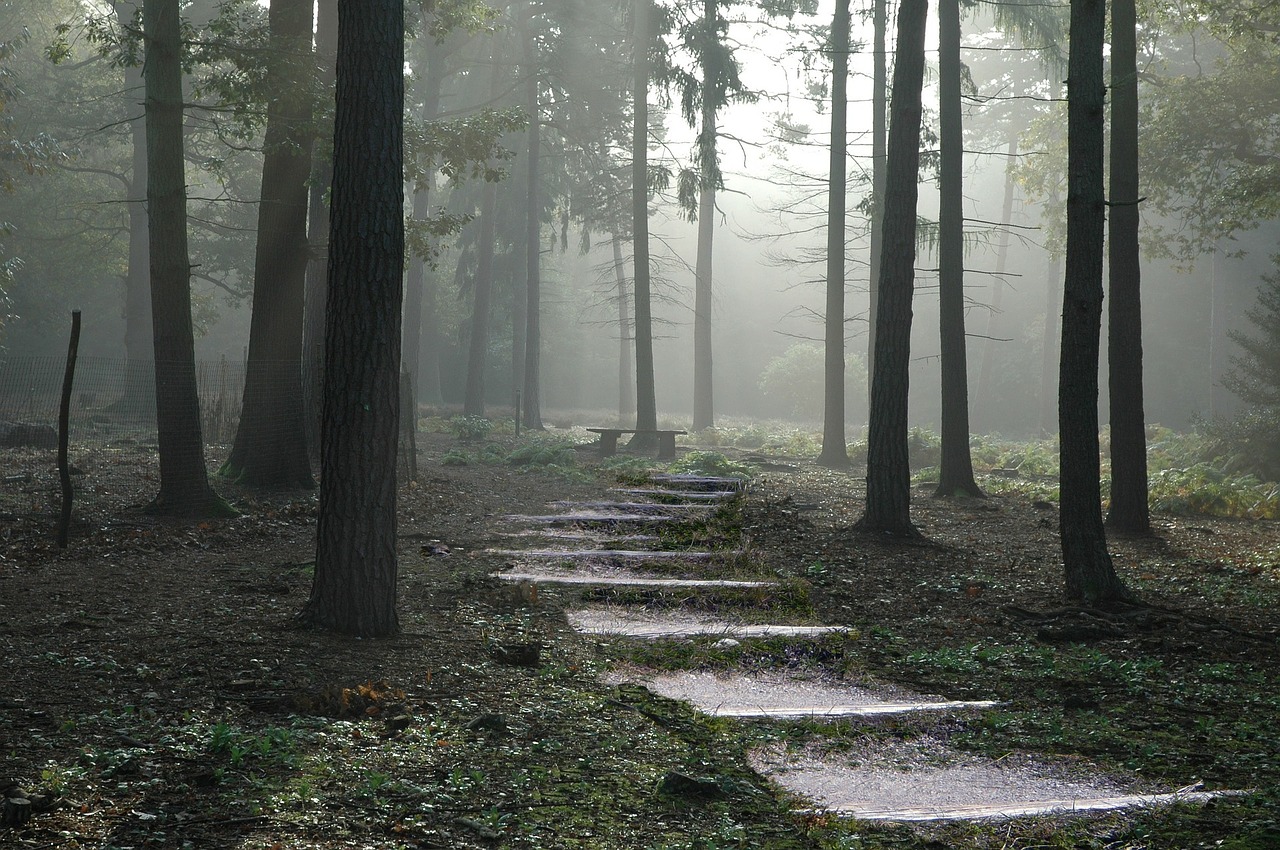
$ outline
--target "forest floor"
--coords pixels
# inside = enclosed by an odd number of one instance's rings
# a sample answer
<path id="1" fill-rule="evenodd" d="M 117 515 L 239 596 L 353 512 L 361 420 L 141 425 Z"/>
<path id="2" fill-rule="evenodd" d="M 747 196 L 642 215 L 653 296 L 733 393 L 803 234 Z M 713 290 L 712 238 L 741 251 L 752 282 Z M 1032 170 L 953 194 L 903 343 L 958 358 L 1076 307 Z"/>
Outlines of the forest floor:
<path id="1" fill-rule="evenodd" d="M 0 829 L 0 848 L 517 848 L 1193 848 L 1280 848 L 1280 672 L 1275 611 L 1280 600 L 1280 524 L 1158 515 L 1154 537 L 1110 541 L 1118 570 L 1149 607 L 1111 616 L 1062 606 L 1056 504 L 1043 500 L 1043 483 L 992 477 L 990 498 L 943 500 L 917 486 L 912 513 L 924 540 L 905 543 L 852 532 L 862 504 L 863 471 L 833 472 L 792 457 L 762 463 L 745 498 L 686 534 L 699 545 L 746 549 L 743 573 L 783 579 L 779 590 L 746 595 L 521 589 L 491 578 L 508 560 L 494 550 L 530 545 L 503 533 L 508 513 L 544 513 L 551 499 L 601 498 L 619 479 L 583 449 L 573 469 L 539 473 L 496 463 L 442 464 L 459 449 L 452 436 L 422 435 L 417 482 L 400 490 L 400 637 L 361 641 L 298 629 L 293 619 L 309 592 L 314 547 L 315 493 L 262 497 L 220 488 L 244 513 L 238 518 L 186 524 L 149 517 L 141 509 L 155 487 L 151 446 L 119 445 L 73 451 L 82 497 L 68 550 L 58 551 L 50 534 L 57 489 L 51 451 L 7 451 L 0 459 L 0 783 L 24 789 L 35 813 L 21 826 Z M 1115 814 L 915 825 L 868 823 L 794 812 L 798 803 L 751 770 L 746 753 L 764 744 L 846 750 L 877 742 L 909 743 L 941 733 L 955 750 L 1001 758 L 1029 754 L 1144 778 L 1155 786 L 1248 790 L 1213 802 Z M 639 688 L 602 684 L 602 676 L 619 664 L 721 671 L 785 668 L 832 681 L 896 685 L 953 699 L 996 699 L 1001 707 L 939 726 L 902 718 L 865 722 L 764 724 L 711 718 Z M 568 627 L 563 611 L 584 598 L 668 609 L 724 610 L 745 604 L 852 630 L 818 639 L 698 639 L 650 644 L 579 637 Z M 724 793 L 683 795 L 661 780 L 671 772 L 714 778 Z M 540 663 L 528 667 L 501 648 L 541 643 Z"/>

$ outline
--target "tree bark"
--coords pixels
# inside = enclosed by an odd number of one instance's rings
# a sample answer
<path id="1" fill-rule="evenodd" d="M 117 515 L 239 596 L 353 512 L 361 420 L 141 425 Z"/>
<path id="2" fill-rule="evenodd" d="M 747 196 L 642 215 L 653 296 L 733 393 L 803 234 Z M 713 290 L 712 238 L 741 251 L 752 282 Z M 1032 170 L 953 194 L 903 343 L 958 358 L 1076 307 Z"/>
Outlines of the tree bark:
<path id="1" fill-rule="evenodd" d="M 531 25 L 526 38 L 526 108 L 529 114 L 528 145 L 528 182 L 525 202 L 525 277 L 523 382 L 522 415 L 524 427 L 543 431 L 540 401 L 541 307 L 540 263 L 541 253 L 540 229 L 541 205 L 540 193 L 540 117 L 538 68 Z"/>
<path id="2" fill-rule="evenodd" d="M 656 395 L 652 331 L 650 253 L 649 248 L 647 144 L 648 140 L 648 110 L 647 97 L 649 78 L 648 50 L 650 39 L 651 0 L 634 0 L 633 63 L 632 205 L 635 319 L 636 409 L 636 429 L 651 431 L 657 429 Z M 636 435 L 631 444 L 637 449 L 648 449 L 656 445 L 656 438 L 651 435 Z"/>
<path id="3" fill-rule="evenodd" d="M 837 0 L 831 32 L 832 71 L 828 195 L 825 322 L 824 367 L 824 411 L 822 448 L 816 462 L 831 468 L 843 469 L 849 466 L 845 437 L 845 266 L 847 86 L 850 27 L 849 0 Z"/>
<path id="4" fill-rule="evenodd" d="M 927 0 L 902 0 L 899 15 L 888 149 L 884 227 L 885 238 L 878 289 L 879 301 L 868 445 L 867 506 L 858 526 L 862 530 L 902 536 L 920 536 L 910 519 L 910 475 L 907 438 L 907 412 L 919 166 L 919 149 Z"/>
<path id="5" fill-rule="evenodd" d="M 1059 385 L 1060 474 L 1060 530 L 1067 598 L 1100 608 L 1127 600 L 1128 593 L 1116 575 L 1107 548 L 1101 512 L 1099 480 L 1098 387 L 1099 338 L 1103 295 L 1102 284 L 1105 209 L 1103 169 L 1105 89 L 1102 56 L 1105 22 L 1105 0 L 1072 0 L 1071 7 L 1068 95 L 1068 163 L 1067 246 Z"/>
<path id="6" fill-rule="evenodd" d="M 473 285 L 472 313 L 470 323 L 466 383 L 464 401 L 464 416 L 485 416 L 485 385 L 493 284 L 497 207 L 497 184 L 489 180 L 482 188 L 476 270 Z"/>
<path id="7" fill-rule="evenodd" d="M 1056 252 L 1052 252 L 1047 263 L 1046 304 L 1042 348 L 1040 430 L 1043 436 L 1051 436 L 1057 432 L 1057 375 L 1055 370 L 1059 348 L 1059 329 L 1062 305 L 1060 281 L 1062 270 L 1062 257 Z M 1056 206 L 1058 201 L 1056 193 L 1049 198 L 1050 207 Z"/>
<path id="8" fill-rule="evenodd" d="M 151 286 L 160 474 L 160 490 L 149 508 L 156 513 L 187 517 L 227 514 L 230 509 L 209 486 L 203 453 L 199 400 L 196 381 L 190 295 L 190 265 L 187 240 L 186 195 L 183 148 L 183 102 L 179 10 L 178 0 L 145 0 L 144 17 L 149 257 Z"/>
<path id="9" fill-rule="evenodd" d="M 1108 249 L 1111 298 L 1109 305 L 1108 347 L 1112 477 L 1111 502 L 1106 524 L 1109 528 L 1131 534 L 1150 534 L 1143 384 L 1142 322 L 1139 249 L 1139 215 L 1138 104 L 1134 0 L 1111 0 L 1111 78 L 1110 215 Z"/>
<path id="10" fill-rule="evenodd" d="M 887 0 L 873 0 L 873 80 L 872 103 L 872 199 L 869 244 L 867 375 L 873 374 L 875 366 L 875 345 L 878 310 L 878 285 L 883 247 L 883 223 L 887 129 L 888 74 L 887 67 Z M 869 411 L 871 381 L 867 386 Z"/>
<path id="11" fill-rule="evenodd" d="M 312 626 L 364 637 L 380 637 L 397 633 L 396 466 L 398 445 L 400 332 L 404 246 L 403 182 L 404 20 L 402 0 L 369 0 L 361 4 L 340 3 L 326 336 L 320 494 L 315 574 L 310 598 L 301 617 Z"/>
<path id="12" fill-rule="evenodd" d="M 328 267 L 329 207 L 327 200 L 332 178 L 332 156 L 329 147 L 333 136 L 331 115 L 336 59 L 338 0 L 317 0 L 316 11 L 315 53 L 318 72 L 318 97 L 315 108 L 317 144 L 313 144 L 308 209 L 308 238 L 310 257 L 307 265 L 304 300 L 303 363 L 304 405 L 308 444 L 314 454 L 319 450 L 324 351 L 325 309 Z"/>
<path id="13" fill-rule="evenodd" d="M 961 39 L 959 0 L 939 0 L 939 82 L 941 163 L 939 230 L 940 355 L 941 359 L 941 457 L 938 496 L 965 495 L 979 497 L 984 495 L 974 480 L 969 441 L 969 411 L 964 293 L 963 156 L 960 43 Z"/>
<path id="14" fill-rule="evenodd" d="M 255 259 L 253 303 L 242 409 L 233 446 L 220 474 L 241 484 L 261 488 L 314 488 L 305 434 L 302 377 L 304 295 L 308 256 L 307 232 L 308 188 L 312 145 L 310 83 L 313 0 L 272 0 L 269 10 L 271 55 L 266 84 L 274 96 L 268 104 Z"/>
<path id="15" fill-rule="evenodd" d="M 995 346 L 1005 289 L 1004 275 L 1009 247 L 1009 229 L 1011 222 L 1014 197 L 1014 182 L 1013 168 L 1018 146 L 1017 137 L 1011 137 L 1008 144 L 1008 166 L 1006 173 L 1000 222 L 1002 227 L 998 248 L 996 270 L 992 285 L 992 294 L 988 309 L 985 338 L 982 342 L 982 353 L 975 395 L 978 409 L 985 411 L 991 409 L 993 393 L 991 383 L 991 374 L 994 360 Z M 987 427 L 993 427 L 999 423 L 987 422 Z"/>
<path id="16" fill-rule="evenodd" d="M 613 232 L 611 239 L 617 290 L 619 341 L 619 396 L 618 417 L 619 423 L 624 425 L 630 422 L 635 412 L 634 384 L 631 378 L 635 375 L 632 357 L 632 332 L 629 305 L 629 294 L 626 286 L 625 267 L 622 249 L 622 240 L 619 234 Z"/>
<path id="17" fill-rule="evenodd" d="M 716 187 L 719 176 L 717 153 L 717 105 L 720 99 L 711 58 L 714 44 L 708 43 L 718 37 L 718 0 L 703 0 L 703 31 L 700 133 L 698 141 L 701 159 L 695 276 L 693 394 L 693 411 L 692 430 L 699 431 L 714 425 L 713 356 L 712 334 L 714 217 L 716 206 Z"/>

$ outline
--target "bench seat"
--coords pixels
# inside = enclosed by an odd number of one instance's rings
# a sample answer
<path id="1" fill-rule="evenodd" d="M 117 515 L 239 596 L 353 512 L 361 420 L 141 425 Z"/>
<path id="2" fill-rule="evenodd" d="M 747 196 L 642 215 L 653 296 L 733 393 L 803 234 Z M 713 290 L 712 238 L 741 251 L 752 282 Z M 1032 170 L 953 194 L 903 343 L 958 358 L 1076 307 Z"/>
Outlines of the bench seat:
<path id="1" fill-rule="evenodd" d="M 667 460 L 675 458 L 675 439 L 677 435 L 685 435 L 687 431 L 680 429 L 637 429 L 594 427 L 587 427 L 586 431 L 599 434 L 601 457 L 614 456 L 617 452 L 617 443 L 620 436 L 624 434 L 639 435 L 655 435 L 658 440 L 658 449 L 657 458 Z"/>

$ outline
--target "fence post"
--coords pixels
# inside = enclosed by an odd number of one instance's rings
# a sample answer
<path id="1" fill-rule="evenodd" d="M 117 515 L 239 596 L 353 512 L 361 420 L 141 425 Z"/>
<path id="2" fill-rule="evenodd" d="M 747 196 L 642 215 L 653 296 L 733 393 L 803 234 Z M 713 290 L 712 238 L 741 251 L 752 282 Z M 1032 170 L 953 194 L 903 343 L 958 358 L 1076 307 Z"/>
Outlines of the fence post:
<path id="1" fill-rule="evenodd" d="M 68 464 L 69 410 L 77 356 L 81 321 L 81 310 L 73 310 L 72 315 L 72 326 L 63 381 L 59 416 L 58 455 L 57 461 L 61 484 L 62 499 L 60 520 L 57 531 L 57 545 L 64 550 L 68 544 L 69 525 L 72 513 L 73 492 Z"/>

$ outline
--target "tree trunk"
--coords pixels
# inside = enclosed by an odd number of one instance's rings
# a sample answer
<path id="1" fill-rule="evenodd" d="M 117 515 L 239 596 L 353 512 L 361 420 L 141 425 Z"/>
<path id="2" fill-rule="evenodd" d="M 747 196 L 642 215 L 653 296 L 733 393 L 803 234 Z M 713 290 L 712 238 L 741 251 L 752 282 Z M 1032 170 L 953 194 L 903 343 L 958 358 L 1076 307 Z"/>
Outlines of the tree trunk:
<path id="1" fill-rule="evenodd" d="M 1098 417 L 1098 378 L 1099 340 L 1103 294 L 1102 285 L 1105 207 L 1103 174 L 1105 85 L 1103 78 L 1102 48 L 1105 23 L 1105 0 L 1072 0 L 1071 9 L 1068 96 L 1068 160 L 1067 247 L 1059 386 L 1060 476 L 1060 530 L 1067 597 L 1087 605 L 1106 606 L 1128 599 L 1128 593 L 1116 575 L 1107 549 L 1100 505 Z"/>
<path id="2" fill-rule="evenodd" d="M 230 510 L 209 485 L 203 454 L 199 400 L 196 382 L 190 296 L 183 141 L 183 104 L 179 7 L 178 0 L 145 0 L 144 9 L 145 72 L 149 235 L 149 263 L 151 284 L 160 476 L 160 490 L 149 508 L 156 513 L 187 517 L 227 514 Z"/>
<path id="3" fill-rule="evenodd" d="M 1138 231 L 1139 219 L 1138 105 L 1134 0 L 1111 0 L 1112 30 L 1111 131 L 1110 162 L 1111 200 L 1108 247 L 1111 299 L 1109 306 L 1108 346 L 1112 476 L 1111 501 L 1106 526 L 1130 534 L 1150 533 L 1143 385 L 1142 322 Z"/>
<path id="4" fill-rule="evenodd" d="M 272 0 L 269 10 L 271 55 L 267 78 L 268 90 L 276 94 L 268 104 L 255 259 L 253 304 L 242 410 L 232 450 L 219 473 L 239 483 L 260 488 L 314 487 L 305 435 L 301 366 L 305 284 L 308 256 L 307 234 L 308 190 L 312 143 L 310 89 L 310 64 L 313 17 L 313 0 Z"/>
<path id="5" fill-rule="evenodd" d="M 700 177 L 695 277 L 693 395 L 693 411 L 692 430 L 697 431 L 714 426 L 713 352 L 712 339 L 714 218 L 716 206 L 716 188 L 719 175 L 717 152 L 717 105 L 719 100 L 714 69 L 711 64 L 713 44 L 708 43 L 718 36 L 718 0 L 703 0 L 703 32 L 701 98 L 701 125 L 699 139 Z"/>
<path id="6" fill-rule="evenodd" d="M 635 315 L 636 411 L 636 429 L 652 431 L 657 428 L 656 395 L 652 332 L 650 256 L 649 249 L 647 144 L 648 138 L 648 113 L 647 96 L 649 77 L 648 51 L 650 39 L 651 0 L 634 0 L 633 69 L 632 200 Z M 656 445 L 656 438 L 651 435 L 638 435 L 631 441 L 634 448 L 647 449 Z"/>
<path id="7" fill-rule="evenodd" d="M 873 0 L 873 80 L 872 103 L 872 193 L 869 250 L 867 373 L 869 377 L 874 372 L 876 330 L 878 311 L 878 285 L 883 247 L 883 219 L 885 192 L 885 166 L 886 162 L 888 78 L 887 65 L 887 0 Z M 868 380 L 868 411 L 871 384 Z"/>
<path id="8" fill-rule="evenodd" d="M 421 390 L 424 382 L 419 372 L 424 331 L 423 310 L 427 297 L 426 289 L 428 285 L 425 259 L 413 256 L 407 259 L 408 264 L 405 283 L 405 299 L 402 366 L 410 375 L 415 399 L 422 399 Z M 444 74 L 444 64 L 441 51 L 434 44 L 425 48 L 427 54 L 422 83 L 422 104 L 421 119 L 425 125 L 433 122 L 438 115 L 440 95 Z M 412 217 L 418 221 L 429 219 L 432 176 L 428 175 L 415 188 L 413 196 Z"/>
<path id="9" fill-rule="evenodd" d="M 991 374 L 994 360 L 995 346 L 1005 287 L 1004 277 L 1009 247 L 1009 230 L 1011 223 L 1015 183 L 1013 169 L 1018 147 L 1017 137 L 1011 137 L 1008 144 L 1008 165 L 1006 170 L 1003 201 L 1000 221 L 1002 229 L 998 246 L 996 271 L 992 284 L 992 294 L 988 309 L 985 338 L 982 343 L 982 355 L 975 395 L 979 410 L 987 411 L 991 409 L 994 392 L 991 385 Z M 985 424 L 990 427 L 997 424 L 989 421 Z"/>
<path id="10" fill-rule="evenodd" d="M 341 3 L 337 72 L 321 458 L 321 484 L 314 583 L 301 619 L 313 626 L 365 637 L 387 636 L 397 632 L 396 465 L 398 448 L 400 329 L 404 248 L 403 180 L 404 22 L 402 0 L 368 0 L 362 4 Z"/>
<path id="11" fill-rule="evenodd" d="M 485 416 L 485 385 L 493 284 L 497 207 L 497 184 L 490 181 L 483 186 L 479 223 L 476 272 L 473 282 L 473 299 L 470 326 L 466 383 L 464 402 L 464 416 Z"/>
<path id="12" fill-rule="evenodd" d="M 862 530 L 904 536 L 919 536 L 910 519 L 910 475 L 907 438 L 907 414 L 919 168 L 919 149 L 927 0 L 902 0 L 899 13 L 887 164 L 883 249 L 878 290 L 879 303 L 868 443 L 867 506 L 858 526 Z"/>
<path id="13" fill-rule="evenodd" d="M 124 284 L 125 354 L 125 390 L 114 406 L 122 416 L 154 421 L 155 412 L 154 344 L 152 330 L 152 313 L 149 272 L 147 193 L 147 153 L 145 116 L 133 112 L 133 107 L 145 103 L 142 67 L 130 65 L 124 68 L 124 93 L 131 140 L 131 173 L 128 191 L 129 240 L 127 266 Z M 119 24 L 129 24 L 133 6 L 114 3 L 112 7 Z"/>
<path id="14" fill-rule="evenodd" d="M 314 454 L 318 452 L 320 441 L 321 400 L 323 380 L 325 312 L 328 266 L 329 208 L 327 200 L 332 178 L 332 160 L 329 144 L 332 139 L 332 94 L 335 78 L 337 32 L 337 0 L 317 0 L 316 12 L 315 50 L 319 90 L 322 100 L 316 104 L 316 138 L 320 143 L 313 145 L 308 210 L 308 240 L 310 251 L 305 284 L 303 342 L 303 373 L 304 405 L 308 444 Z"/>
<path id="15" fill-rule="evenodd" d="M 984 495 L 974 480 L 969 442 L 969 410 L 964 296 L 963 157 L 960 44 L 961 40 L 959 0 L 939 0 L 939 82 L 941 163 L 939 230 L 940 355 L 941 359 L 941 457 L 938 496 L 966 495 L 980 497 Z"/>
<path id="16" fill-rule="evenodd" d="M 824 411 L 822 448 L 816 462 L 824 466 L 841 469 L 849 467 L 845 438 L 845 238 L 847 87 L 850 23 L 849 0 L 837 0 L 831 35 L 832 72 L 828 196 L 824 365 Z"/>
<path id="17" fill-rule="evenodd" d="M 1062 302 L 1060 292 L 1060 277 L 1062 270 L 1062 257 L 1056 252 L 1052 252 L 1047 263 L 1046 305 L 1042 346 L 1040 430 L 1042 435 L 1050 436 L 1057 432 L 1057 391 L 1056 356 L 1059 350 L 1058 333 L 1061 317 Z M 1055 191 L 1049 198 L 1049 207 L 1057 207 L 1058 199 Z"/>
<path id="18" fill-rule="evenodd" d="M 540 264 L 541 251 L 540 230 L 541 203 L 539 194 L 540 182 L 540 126 L 539 81 L 532 30 L 531 26 L 526 38 L 526 108 L 529 114 L 528 145 L 528 182 L 525 203 L 525 263 L 526 269 L 524 315 L 524 338 L 522 416 L 525 427 L 543 431 L 540 401 L 541 307 Z"/>
<path id="19" fill-rule="evenodd" d="M 618 417 L 619 423 L 624 425 L 632 420 L 635 410 L 633 375 L 631 319 L 629 308 L 629 294 L 627 290 L 621 236 L 614 232 L 611 239 L 617 290 L 619 341 L 619 396 Z"/>

